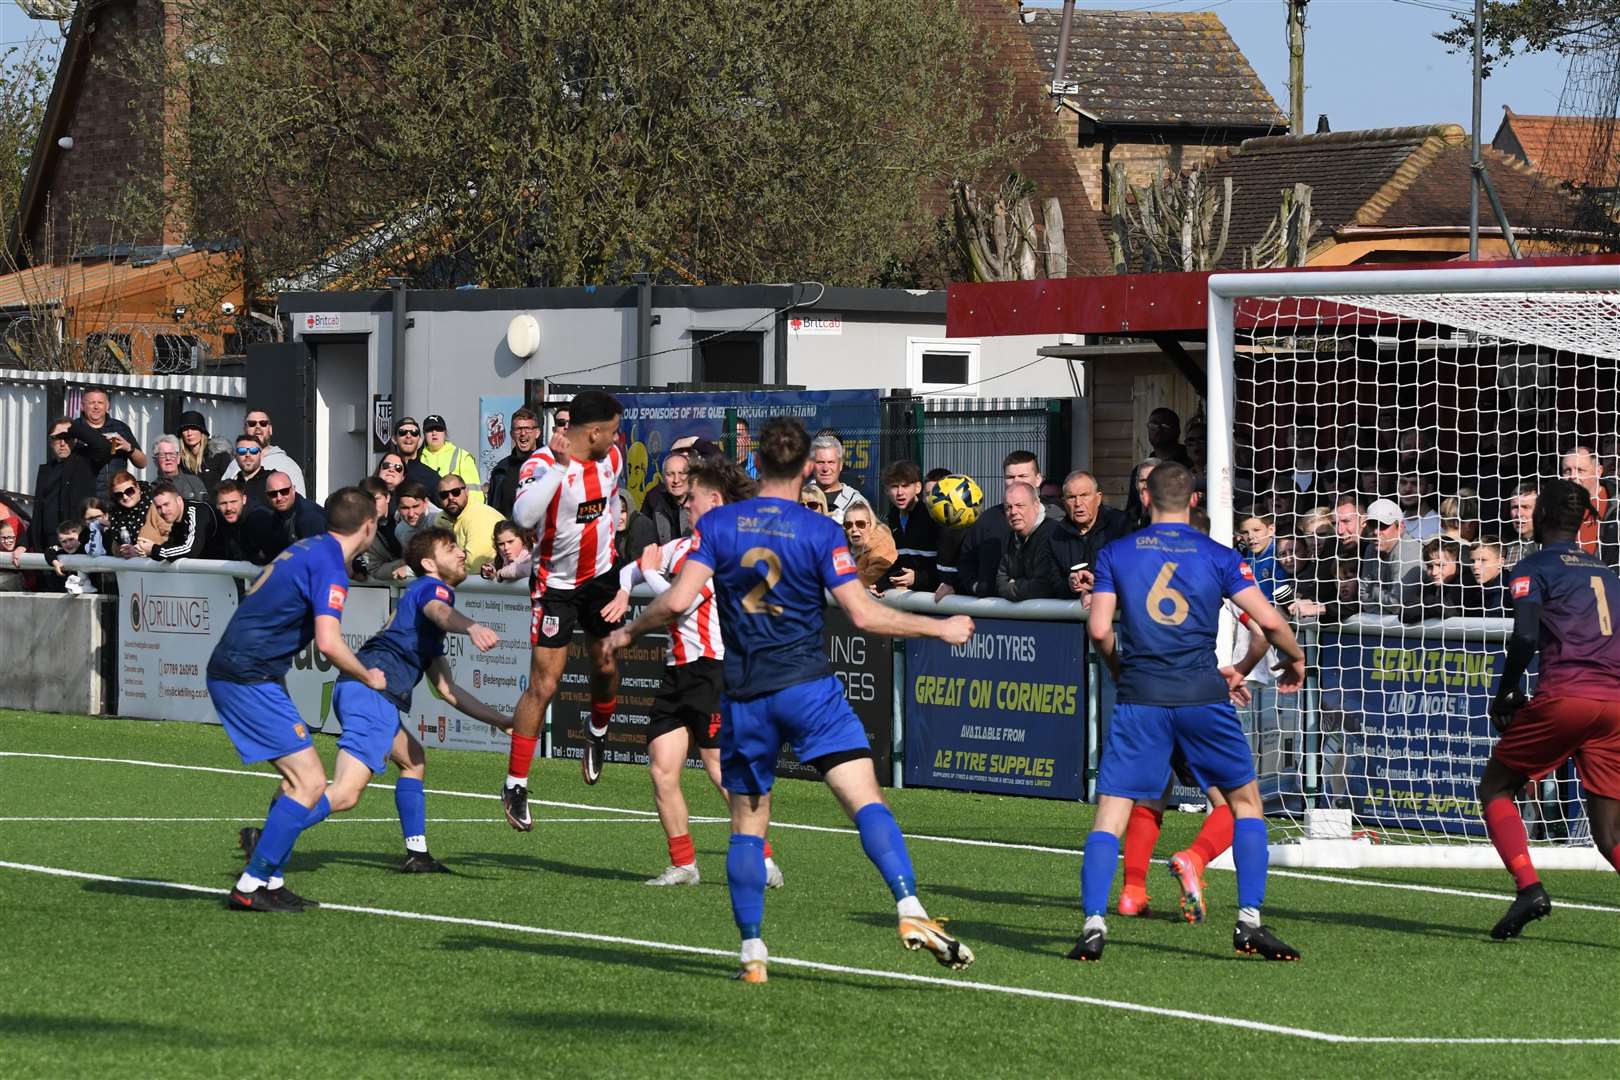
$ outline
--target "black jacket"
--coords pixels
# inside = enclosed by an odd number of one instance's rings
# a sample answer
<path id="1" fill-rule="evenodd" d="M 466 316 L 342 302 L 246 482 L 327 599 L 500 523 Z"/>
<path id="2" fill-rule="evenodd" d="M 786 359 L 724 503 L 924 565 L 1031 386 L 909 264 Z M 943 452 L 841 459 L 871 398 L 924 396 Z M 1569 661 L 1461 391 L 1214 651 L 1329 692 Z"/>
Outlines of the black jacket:
<path id="1" fill-rule="evenodd" d="M 660 482 L 645 493 L 639 512 L 651 521 L 657 536 L 657 542 L 661 545 L 691 532 L 682 507 Z"/>
<path id="2" fill-rule="evenodd" d="M 659 543 L 654 524 L 643 512 L 632 510 L 623 529 L 619 530 L 615 537 L 615 561 L 614 568 L 616 572 L 629 562 L 639 559 L 641 553 L 648 544 Z"/>
<path id="3" fill-rule="evenodd" d="M 941 581 L 952 584 L 959 594 L 984 597 L 997 595 L 997 574 L 1011 531 L 1006 519 L 1004 504 L 997 504 L 987 510 L 964 532 L 960 549 L 956 553 L 953 573 L 946 574 L 950 568 L 942 558 L 940 567 Z M 1049 520 L 1061 516 L 1055 507 L 1048 505 L 1046 510 Z"/>
<path id="4" fill-rule="evenodd" d="M 245 508 L 236 523 L 226 523 L 221 520 L 215 536 L 214 557 L 263 565 L 269 563 L 285 546 L 280 543 L 276 514 L 264 507 L 250 505 Z"/>
<path id="5" fill-rule="evenodd" d="M 166 542 L 152 551 L 152 558 L 167 562 L 183 558 L 219 558 L 215 536 L 219 531 L 220 520 L 214 507 L 209 502 L 188 500 L 181 518 L 173 524 Z"/>
<path id="6" fill-rule="evenodd" d="M 58 525 L 77 517 L 82 501 L 96 494 L 96 468 L 88 455 L 76 452 L 64 459 L 50 459 L 38 467 L 34 489 L 33 515 L 24 542 L 30 551 L 41 551 L 56 544 Z"/>
<path id="7" fill-rule="evenodd" d="M 279 545 L 271 555 L 278 555 L 296 541 L 321 534 L 327 530 L 327 522 L 324 510 L 320 505 L 301 495 L 295 495 L 293 504 L 288 510 L 281 512 L 272 511 L 275 522 L 276 541 Z"/>
<path id="8" fill-rule="evenodd" d="M 1026 538 L 1010 531 L 996 575 L 996 592 L 1001 598 L 1014 601 L 1053 597 L 1067 594 L 1066 583 L 1060 583 L 1051 537 L 1057 525 L 1048 517 Z"/>
<path id="9" fill-rule="evenodd" d="M 916 591 L 933 591 L 937 583 L 941 529 L 920 500 L 904 518 L 896 507 L 890 506 L 884 521 L 893 534 L 898 556 L 883 582 L 884 587 L 894 587 L 890 579 L 897 572 L 909 569 L 916 575 L 911 588 Z"/>
<path id="10" fill-rule="evenodd" d="M 1074 598 L 1080 595 L 1069 588 L 1069 568 L 1083 563 L 1094 572 L 1101 548 L 1127 534 L 1129 528 L 1126 513 L 1106 505 L 1100 505 L 1097 520 L 1091 529 L 1082 534 L 1074 523 L 1067 517 L 1055 524 L 1050 534 L 1050 539 L 1057 576 L 1057 588 L 1053 595 L 1062 598 Z"/>
<path id="11" fill-rule="evenodd" d="M 520 476 L 523 465 L 534 451 L 524 452 L 515 448 L 493 466 L 488 477 L 488 490 L 486 502 L 501 513 L 504 518 L 511 519 Z M 410 470 L 407 464 L 407 476 Z M 435 490 L 430 487 L 430 494 Z"/>

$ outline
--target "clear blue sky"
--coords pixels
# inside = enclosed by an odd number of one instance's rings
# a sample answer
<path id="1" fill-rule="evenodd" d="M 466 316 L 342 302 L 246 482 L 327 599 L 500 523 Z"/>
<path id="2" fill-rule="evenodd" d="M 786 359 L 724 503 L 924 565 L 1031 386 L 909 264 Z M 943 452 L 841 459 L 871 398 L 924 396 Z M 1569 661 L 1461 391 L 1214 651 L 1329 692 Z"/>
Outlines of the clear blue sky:
<path id="1" fill-rule="evenodd" d="M 1432 35 L 1450 24 L 1446 11 L 1472 11 L 1468 0 L 1312 0 L 1307 8 L 1306 71 L 1307 126 L 1313 130 L 1317 114 L 1327 112 L 1334 131 L 1451 121 L 1467 126 L 1472 105 L 1468 55 L 1451 55 Z M 1286 0 L 1142 0 L 1138 3 L 1079 0 L 1081 9 L 1215 11 L 1279 104 L 1287 110 Z M 1564 79 L 1562 60 L 1550 54 L 1515 58 L 1485 82 L 1483 128 L 1487 141 L 1496 129 L 1504 103 L 1522 113 L 1556 113 Z M 12 0 L 0 0 L 0 42 L 17 42 L 35 33 L 54 33 L 54 24 L 29 20 Z M 1029 6 L 1061 8 L 1061 0 L 1025 0 Z"/>
<path id="2" fill-rule="evenodd" d="M 1471 110 L 1470 55 L 1452 55 L 1432 35 L 1450 25 L 1449 11 L 1472 13 L 1468 0 L 1421 0 L 1421 5 L 1390 0 L 1311 0 L 1307 9 L 1305 101 L 1308 131 L 1314 129 L 1317 114 L 1326 113 L 1334 131 L 1448 122 L 1469 126 Z M 1286 0 L 1208 0 L 1201 2 L 1142 0 L 1138 3 L 1079 1 L 1078 10 L 1214 11 L 1223 22 L 1282 110 L 1288 109 Z M 1482 135 L 1488 143 L 1507 104 L 1519 113 L 1556 113 L 1565 78 L 1562 58 L 1548 54 L 1516 57 L 1484 82 Z M 1026 6 L 1061 8 L 1061 0 L 1025 0 Z"/>

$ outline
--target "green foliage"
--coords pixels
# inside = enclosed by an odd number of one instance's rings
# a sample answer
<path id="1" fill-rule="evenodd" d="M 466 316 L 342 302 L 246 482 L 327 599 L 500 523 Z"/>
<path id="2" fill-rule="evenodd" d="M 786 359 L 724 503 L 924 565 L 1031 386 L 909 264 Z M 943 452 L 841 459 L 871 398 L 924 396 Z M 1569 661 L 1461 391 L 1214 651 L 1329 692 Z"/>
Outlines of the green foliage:
<path id="1" fill-rule="evenodd" d="M 1619 40 L 1616 27 L 1620 27 L 1620 0 L 1488 0 L 1484 8 L 1483 46 L 1485 71 L 1520 54 L 1550 51 L 1567 54 L 1588 49 L 1595 38 L 1613 49 Z M 1454 52 L 1470 53 L 1472 49 L 1473 15 L 1454 14 L 1452 28 L 1434 35 Z"/>
<path id="2" fill-rule="evenodd" d="M 1022 149 L 1026 119 L 1010 107 L 1010 90 L 987 62 L 988 48 L 953 0 L 826 0 L 763 4 L 746 0 L 514 0 L 508 3 L 369 0 L 170 0 L 186 46 L 176 55 L 148 54 L 133 66 L 186 103 L 169 146 L 177 207 L 198 234 L 244 236 L 250 272 L 261 279 L 296 276 L 318 266 L 317 281 L 369 286 L 396 272 L 421 285 L 560 286 L 619 281 L 644 268 L 671 280 L 715 283 L 804 278 L 863 285 L 915 261 L 935 244 L 933 227 L 950 179 L 978 174 Z"/>
<path id="3" fill-rule="evenodd" d="M 55 41 L 36 36 L 23 44 L 10 46 L 0 52 L 0 214 L 7 222 L 14 218 L 38 139 L 55 72 Z"/>

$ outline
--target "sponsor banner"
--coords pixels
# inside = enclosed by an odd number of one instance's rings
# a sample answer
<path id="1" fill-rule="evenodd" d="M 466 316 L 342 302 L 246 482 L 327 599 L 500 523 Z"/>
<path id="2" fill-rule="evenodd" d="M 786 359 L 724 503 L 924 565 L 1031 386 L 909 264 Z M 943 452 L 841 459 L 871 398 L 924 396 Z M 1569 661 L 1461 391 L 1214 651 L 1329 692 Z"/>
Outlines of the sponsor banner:
<path id="1" fill-rule="evenodd" d="M 1328 786 L 1344 785 L 1360 827 L 1371 829 L 1421 829 L 1458 835 L 1485 836 L 1475 789 L 1495 739 L 1488 715 L 1494 684 L 1506 656 L 1502 643 L 1473 640 L 1390 636 L 1386 642 L 1378 629 L 1323 629 L 1320 648 L 1322 738 Z"/>
<path id="2" fill-rule="evenodd" d="M 879 390 L 870 390 L 687 392 L 664 393 L 628 392 L 615 394 L 626 408 L 620 436 L 624 439 L 627 464 L 624 483 L 633 505 L 639 508 L 647 491 L 657 484 L 665 454 L 674 441 L 689 435 L 722 442 L 727 410 L 732 410 L 756 432 L 767 418 L 779 415 L 797 415 L 812 434 L 826 428 L 838 432 L 845 448 L 845 467 L 842 478 L 876 503 L 880 463 Z"/>
<path id="3" fill-rule="evenodd" d="M 845 696 L 862 724 L 872 747 L 875 770 L 880 784 L 888 786 L 892 783 L 893 703 L 893 640 L 885 636 L 869 635 L 857 630 L 840 608 L 830 608 L 825 613 L 824 641 L 835 675 L 843 685 Z M 784 745 L 777 766 L 777 776 L 819 779 L 819 774 L 797 760 L 790 747 Z"/>
<path id="4" fill-rule="evenodd" d="M 336 735 L 342 729 L 331 708 L 332 691 L 339 673 L 328 658 L 316 648 L 313 642 L 296 654 L 285 681 L 290 698 L 312 731 Z M 344 640 L 355 652 L 389 620 L 390 598 L 387 588 L 355 588 L 349 589 L 341 621 Z"/>
<path id="5" fill-rule="evenodd" d="M 655 633 L 646 635 L 618 655 L 620 678 L 616 707 L 609 730 L 605 759 L 610 763 L 645 765 L 648 761 L 647 734 L 651 710 L 664 676 L 667 633 Z M 551 708 L 551 756 L 578 759 L 583 753 L 591 703 L 589 681 L 591 666 L 584 632 L 576 630 L 570 643 L 564 672 Z M 695 745 L 688 754 L 688 767 L 701 767 Z M 628 618 L 636 617 L 645 604 L 633 603 Z"/>
<path id="6" fill-rule="evenodd" d="M 506 594 L 460 591 L 455 609 L 498 634 L 499 643 L 487 652 L 480 653 L 465 635 L 449 635 L 446 639 L 446 657 L 454 681 L 490 707 L 510 715 L 528 684 L 530 657 L 529 633 L 531 605 L 525 590 Z M 474 720 L 444 702 L 425 678 L 412 693 L 412 709 L 406 720 L 424 747 L 466 750 L 493 750 L 505 753 L 511 743 L 507 733 Z"/>
<path id="7" fill-rule="evenodd" d="M 906 643 L 906 710 L 904 778 L 908 786 L 957 788 L 971 791 L 1078 800 L 1083 796 L 1086 691 L 1083 623 L 996 621 L 959 647 L 924 638 Z"/>
<path id="8" fill-rule="evenodd" d="M 844 323 L 841 314 L 820 313 L 815 315 L 795 316 L 791 317 L 788 322 L 790 333 L 796 335 L 826 335 L 837 336 L 842 334 Z"/>
<path id="9" fill-rule="evenodd" d="M 206 664 L 237 606 L 237 581 L 225 576 L 121 571 L 117 573 L 121 622 L 119 637 L 118 709 L 124 715 L 154 719 L 217 723 L 206 688 Z"/>
<path id="10" fill-rule="evenodd" d="M 468 445 L 463 448 L 476 453 L 481 476 L 487 480 L 494 466 L 510 454 L 512 449 L 510 428 L 512 412 L 525 403 L 522 394 L 480 395 L 480 414 L 476 447 Z M 541 445 L 550 432 L 543 430 Z"/>

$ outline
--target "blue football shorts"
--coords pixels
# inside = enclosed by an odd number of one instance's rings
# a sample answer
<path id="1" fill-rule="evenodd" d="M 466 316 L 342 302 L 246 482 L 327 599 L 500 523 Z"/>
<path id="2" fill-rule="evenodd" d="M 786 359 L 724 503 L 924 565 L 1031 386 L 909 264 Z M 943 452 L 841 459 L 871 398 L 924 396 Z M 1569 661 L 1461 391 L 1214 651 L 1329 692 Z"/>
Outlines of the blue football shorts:
<path id="1" fill-rule="evenodd" d="M 401 724 L 399 708 L 384 695 L 357 681 L 339 679 L 334 687 L 332 705 L 341 727 L 337 747 L 357 759 L 376 775 L 385 771 L 392 746 Z"/>
<path id="2" fill-rule="evenodd" d="M 871 749 L 866 732 L 846 700 L 839 679 L 830 675 L 740 702 L 724 696 L 721 703 L 723 718 L 720 735 L 722 783 L 726 790 L 733 793 L 762 794 L 770 791 L 775 781 L 775 765 L 783 742 L 789 743 L 802 763 L 836 753 Z"/>
<path id="3" fill-rule="evenodd" d="M 243 763 L 247 764 L 285 757 L 312 745 L 310 733 L 281 682 L 239 683 L 209 678 L 206 685 L 215 710 Z"/>
<path id="4" fill-rule="evenodd" d="M 1235 708 L 1228 702 L 1195 705 L 1161 706 L 1132 703 L 1116 703 L 1100 762 L 1097 789 L 1100 794 L 1136 799 L 1156 799 L 1163 795 L 1171 777 L 1171 756 L 1178 748 L 1197 783 L 1204 788 L 1235 789 L 1256 779 L 1252 750 L 1243 733 Z"/>

